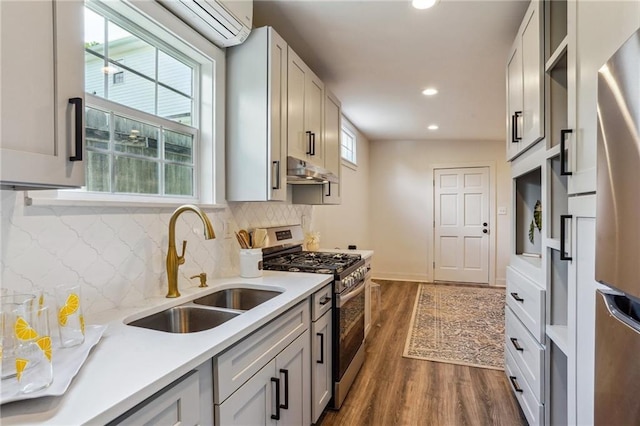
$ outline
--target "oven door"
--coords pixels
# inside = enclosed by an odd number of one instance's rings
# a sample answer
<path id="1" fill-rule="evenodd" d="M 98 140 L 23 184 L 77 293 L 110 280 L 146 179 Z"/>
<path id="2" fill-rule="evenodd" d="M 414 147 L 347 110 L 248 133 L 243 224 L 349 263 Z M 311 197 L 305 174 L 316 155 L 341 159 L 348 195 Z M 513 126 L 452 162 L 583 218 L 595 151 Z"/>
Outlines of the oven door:
<path id="1" fill-rule="evenodd" d="M 336 310 L 339 327 L 336 339 L 337 362 L 336 371 L 338 375 L 336 379 L 340 381 L 343 377 L 351 362 L 354 358 L 363 344 L 364 338 L 365 286 L 365 281 L 363 280 L 356 286 L 342 293 L 336 299 Z"/>

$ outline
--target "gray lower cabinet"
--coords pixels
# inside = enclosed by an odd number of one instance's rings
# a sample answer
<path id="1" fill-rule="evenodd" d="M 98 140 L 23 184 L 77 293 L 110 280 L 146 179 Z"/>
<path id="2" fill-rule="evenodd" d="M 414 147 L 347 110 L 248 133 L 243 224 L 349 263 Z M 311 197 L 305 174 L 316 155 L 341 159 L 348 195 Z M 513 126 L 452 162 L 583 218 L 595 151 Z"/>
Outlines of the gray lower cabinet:
<path id="1" fill-rule="evenodd" d="M 215 417 L 217 426 L 234 425 L 275 424 L 309 425 L 311 421 L 311 373 L 310 304 L 308 299 L 303 301 L 220 354 L 213 359 L 213 365 Z"/>
<path id="2" fill-rule="evenodd" d="M 309 347 L 309 331 L 307 330 L 299 336 L 281 352 L 264 366 L 235 392 L 221 404 L 216 406 L 216 424 L 221 426 L 226 425 L 255 425 L 259 424 L 288 425 L 310 425 L 310 411 L 309 362 L 310 358 Z"/>
<path id="3" fill-rule="evenodd" d="M 188 426 L 213 424 L 213 393 L 212 364 L 210 359 L 196 368 L 113 421 L 108 425 L 177 425 Z"/>

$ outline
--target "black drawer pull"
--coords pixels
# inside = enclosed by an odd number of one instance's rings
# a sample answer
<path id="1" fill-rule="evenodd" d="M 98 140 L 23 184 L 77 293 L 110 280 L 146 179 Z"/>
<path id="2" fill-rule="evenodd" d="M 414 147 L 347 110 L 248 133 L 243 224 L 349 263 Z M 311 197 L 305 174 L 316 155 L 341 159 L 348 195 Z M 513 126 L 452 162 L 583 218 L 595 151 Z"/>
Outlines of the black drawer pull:
<path id="1" fill-rule="evenodd" d="M 317 363 L 320 364 L 324 364 L 324 334 L 322 333 L 317 333 L 317 337 L 318 335 L 320 338 L 320 360 L 316 360 Z"/>
<path id="2" fill-rule="evenodd" d="M 566 250 L 566 219 L 572 219 L 573 215 L 561 215 L 560 218 L 561 222 L 560 223 L 560 259 L 566 261 L 573 261 L 572 256 L 567 255 Z"/>
<path id="3" fill-rule="evenodd" d="M 288 409 L 289 395 L 289 381 L 288 370 L 286 369 L 280 369 L 280 373 L 284 374 L 285 385 L 284 386 L 284 391 L 285 395 L 284 396 L 285 400 L 284 404 L 280 405 L 280 408 L 284 409 Z"/>
<path id="4" fill-rule="evenodd" d="M 325 305 L 332 300 L 331 297 L 327 296 L 324 297 L 324 298 L 320 300 L 319 305 L 323 306 Z"/>
<path id="5" fill-rule="evenodd" d="M 566 154 L 567 154 L 566 148 L 565 143 L 566 145 L 566 135 L 573 133 L 572 129 L 561 129 L 560 134 L 561 132 L 560 139 L 560 165 L 561 169 L 560 174 L 563 176 L 571 176 L 572 172 L 567 170 L 566 166 L 567 162 Z"/>
<path id="6" fill-rule="evenodd" d="M 519 387 L 519 385 L 517 382 L 517 378 L 514 376 L 509 376 L 509 378 L 513 387 L 516 392 L 523 393 L 523 389 Z"/>
<path id="7" fill-rule="evenodd" d="M 514 292 L 512 292 L 509 294 L 513 297 L 512 298 L 519 302 L 524 302 L 524 299 L 520 297 L 519 297 L 518 293 Z"/>
<path id="8" fill-rule="evenodd" d="M 275 403 L 276 407 L 276 414 L 271 414 L 271 419 L 278 420 L 280 420 L 280 410 L 281 406 L 280 401 L 280 379 L 278 378 L 273 378 L 272 376 L 271 381 L 272 382 L 276 384 L 275 400 L 276 399 Z"/>
<path id="9" fill-rule="evenodd" d="M 524 348 L 520 346 L 518 341 L 517 338 L 510 338 L 511 341 L 514 347 L 517 351 L 524 351 Z"/>

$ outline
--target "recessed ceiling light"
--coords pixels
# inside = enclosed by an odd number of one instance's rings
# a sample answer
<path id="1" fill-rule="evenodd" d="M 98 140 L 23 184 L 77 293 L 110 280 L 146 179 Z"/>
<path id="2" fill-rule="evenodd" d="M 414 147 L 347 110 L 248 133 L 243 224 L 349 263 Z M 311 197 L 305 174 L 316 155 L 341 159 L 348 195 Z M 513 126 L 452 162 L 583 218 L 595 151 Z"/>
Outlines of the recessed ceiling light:
<path id="1" fill-rule="evenodd" d="M 438 90 L 434 88 L 428 88 L 424 90 L 423 89 L 422 94 L 428 96 L 432 96 L 438 93 Z"/>
<path id="2" fill-rule="evenodd" d="M 412 6 L 417 9 L 427 9 L 432 7 L 440 0 L 412 0 Z"/>
<path id="3" fill-rule="evenodd" d="M 439 126 L 434 124 L 430 125 L 428 127 L 429 130 L 438 130 L 439 128 Z"/>

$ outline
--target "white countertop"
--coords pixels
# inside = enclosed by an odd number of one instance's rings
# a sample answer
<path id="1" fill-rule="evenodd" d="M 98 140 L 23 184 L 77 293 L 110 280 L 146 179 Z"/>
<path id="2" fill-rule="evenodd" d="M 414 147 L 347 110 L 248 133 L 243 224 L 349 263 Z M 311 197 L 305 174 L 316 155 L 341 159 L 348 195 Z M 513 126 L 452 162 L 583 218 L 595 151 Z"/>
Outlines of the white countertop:
<path id="1" fill-rule="evenodd" d="M 44 423 L 58 425 L 103 424 L 115 418 L 238 341 L 295 305 L 332 280 L 332 275 L 265 271 L 262 278 L 231 278 L 211 280 L 208 288 L 193 287 L 181 290 L 182 296 L 174 300 L 161 297 L 148 300 L 147 308 L 131 308 L 106 311 L 99 316 L 99 324 L 109 324 L 107 329 L 65 394 L 60 397 L 46 397 L 4 404 L 0 408 L 0 421 L 3 425 Z M 189 334 L 175 334 L 124 325 L 124 321 L 128 322 L 185 302 L 221 289 L 239 286 L 283 290 L 282 294 L 213 329 Z"/>
<path id="2" fill-rule="evenodd" d="M 360 250 L 338 249 L 328 249 L 322 248 L 318 251 L 325 252 L 339 253 L 352 254 L 357 254 L 361 255 L 362 258 L 367 259 L 372 257 L 375 251 L 371 250 Z"/>

